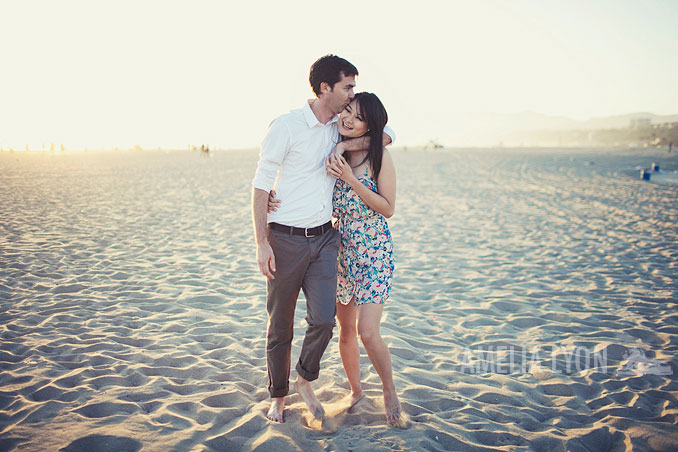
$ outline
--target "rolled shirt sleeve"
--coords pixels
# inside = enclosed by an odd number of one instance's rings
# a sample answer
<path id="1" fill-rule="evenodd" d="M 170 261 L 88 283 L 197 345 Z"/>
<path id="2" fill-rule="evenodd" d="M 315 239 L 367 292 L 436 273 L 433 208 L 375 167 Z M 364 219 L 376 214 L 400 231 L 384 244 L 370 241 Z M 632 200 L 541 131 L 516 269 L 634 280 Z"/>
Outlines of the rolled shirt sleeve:
<path id="1" fill-rule="evenodd" d="M 385 125 L 384 128 L 383 132 L 391 138 L 391 143 L 388 145 L 390 146 L 394 144 L 395 142 L 396 136 L 394 131 L 387 125 Z"/>
<path id="2" fill-rule="evenodd" d="M 286 123 L 278 118 L 272 122 L 266 135 L 261 145 L 258 166 L 252 184 L 253 187 L 268 192 L 273 189 L 278 170 L 288 150 L 290 139 L 290 133 Z"/>

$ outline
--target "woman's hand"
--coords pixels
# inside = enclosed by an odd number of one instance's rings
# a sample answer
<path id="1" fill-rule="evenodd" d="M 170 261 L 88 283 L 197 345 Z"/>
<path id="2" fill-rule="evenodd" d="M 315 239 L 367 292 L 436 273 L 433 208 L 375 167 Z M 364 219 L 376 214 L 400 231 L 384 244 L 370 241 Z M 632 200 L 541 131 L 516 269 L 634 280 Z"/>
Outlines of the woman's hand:
<path id="1" fill-rule="evenodd" d="M 333 154 L 329 155 L 325 162 L 326 171 L 330 176 L 336 178 L 340 178 L 341 170 L 337 163 L 338 161 L 337 157 Z"/>
<path id="2" fill-rule="evenodd" d="M 343 156 L 339 155 L 340 156 L 330 156 L 331 163 L 327 172 L 333 177 L 341 179 L 350 184 L 350 185 L 357 181 L 357 177 L 355 176 L 351 167 L 349 163 L 345 160 Z"/>
<path id="3" fill-rule="evenodd" d="M 328 173 L 333 177 L 338 178 L 338 176 L 332 173 L 331 168 L 336 157 L 343 155 L 345 151 L 343 144 L 343 142 L 339 142 L 333 149 L 329 156 L 325 161 L 325 166 Z M 338 167 L 335 166 L 334 172 L 338 171 Z"/>
<path id="4" fill-rule="evenodd" d="M 277 209 L 279 208 L 281 201 L 275 198 L 276 194 L 275 190 L 271 190 L 269 193 L 268 202 L 268 206 L 267 213 L 273 212 L 278 210 Z"/>

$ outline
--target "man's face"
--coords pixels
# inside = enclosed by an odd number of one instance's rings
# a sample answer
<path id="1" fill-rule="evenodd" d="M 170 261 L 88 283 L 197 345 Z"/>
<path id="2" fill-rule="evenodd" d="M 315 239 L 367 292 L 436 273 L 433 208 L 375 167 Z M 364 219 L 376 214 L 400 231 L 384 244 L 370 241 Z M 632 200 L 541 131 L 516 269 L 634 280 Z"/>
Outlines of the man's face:
<path id="1" fill-rule="evenodd" d="M 352 99 L 354 96 L 354 88 L 356 85 L 355 75 L 348 76 L 344 76 L 342 72 L 342 79 L 334 85 L 333 89 L 327 92 L 328 99 L 328 103 L 334 114 L 339 114 Z"/>

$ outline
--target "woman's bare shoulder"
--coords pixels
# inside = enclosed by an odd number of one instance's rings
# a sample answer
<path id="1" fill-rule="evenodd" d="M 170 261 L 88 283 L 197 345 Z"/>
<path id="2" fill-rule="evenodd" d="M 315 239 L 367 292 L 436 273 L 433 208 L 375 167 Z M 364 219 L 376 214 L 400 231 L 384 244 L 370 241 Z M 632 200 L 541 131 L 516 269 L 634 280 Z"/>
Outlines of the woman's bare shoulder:
<path id="1" fill-rule="evenodd" d="M 393 160 L 390 151 L 386 148 L 383 149 L 382 160 L 382 164 L 386 162 L 387 161 L 391 164 L 393 164 Z"/>

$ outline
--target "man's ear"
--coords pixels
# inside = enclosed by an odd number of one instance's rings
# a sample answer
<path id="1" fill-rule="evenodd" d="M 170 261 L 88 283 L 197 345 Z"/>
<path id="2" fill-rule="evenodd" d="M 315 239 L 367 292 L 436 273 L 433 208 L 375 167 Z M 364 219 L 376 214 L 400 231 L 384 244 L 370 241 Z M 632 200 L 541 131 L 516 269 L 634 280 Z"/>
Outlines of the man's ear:
<path id="1" fill-rule="evenodd" d="M 332 89 L 330 85 L 326 82 L 321 82 L 320 87 L 320 88 L 321 93 L 328 93 L 332 91 Z"/>

